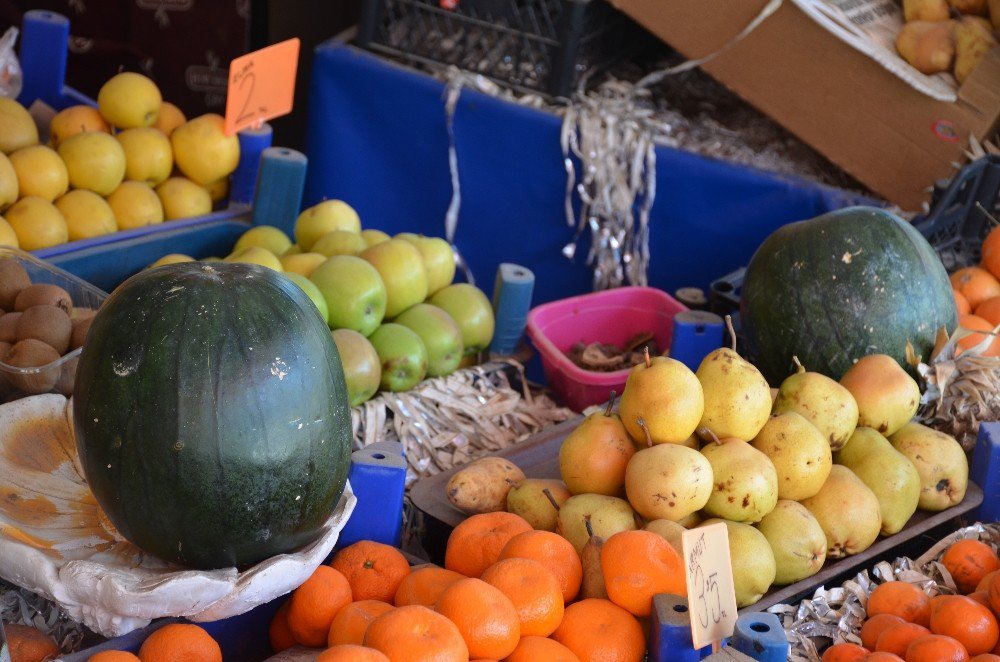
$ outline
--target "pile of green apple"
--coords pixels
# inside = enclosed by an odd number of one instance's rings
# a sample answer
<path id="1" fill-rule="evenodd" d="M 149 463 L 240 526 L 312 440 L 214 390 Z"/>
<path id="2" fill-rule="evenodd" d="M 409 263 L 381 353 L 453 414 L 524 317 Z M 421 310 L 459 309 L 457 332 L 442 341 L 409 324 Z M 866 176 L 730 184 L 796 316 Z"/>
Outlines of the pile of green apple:
<path id="1" fill-rule="evenodd" d="M 359 215 L 346 202 L 328 199 L 301 212 L 294 227 L 294 243 L 282 230 L 269 226 L 256 226 L 242 235 L 225 261 L 257 264 L 283 273 L 306 292 L 330 327 L 342 360 L 352 407 L 365 402 L 381 390 L 397 392 L 409 390 L 426 377 L 439 377 L 473 364 L 491 342 L 495 324 L 491 302 L 481 290 L 467 283 L 453 283 L 456 269 L 454 252 L 446 240 L 404 232 L 393 237 L 377 229 L 362 229 Z M 193 260 L 190 256 L 173 254 L 160 259 L 152 266 Z"/>

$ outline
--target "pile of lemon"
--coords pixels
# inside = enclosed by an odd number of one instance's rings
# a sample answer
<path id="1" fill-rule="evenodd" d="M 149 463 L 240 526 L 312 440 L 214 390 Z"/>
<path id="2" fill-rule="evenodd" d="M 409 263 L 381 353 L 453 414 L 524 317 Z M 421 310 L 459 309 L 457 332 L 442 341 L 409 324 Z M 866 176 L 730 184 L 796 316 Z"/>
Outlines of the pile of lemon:
<path id="1" fill-rule="evenodd" d="M 188 120 L 177 106 L 163 100 L 155 82 L 140 74 L 125 71 L 108 80 L 99 91 L 97 108 L 83 105 L 69 107 L 56 114 L 50 122 L 48 144 L 40 144 L 38 126 L 27 110 L 13 99 L 0 98 L 0 243 L 31 251 L 115 232 L 210 213 L 214 204 L 228 196 L 229 178 L 239 162 L 240 151 L 237 136 L 225 136 L 223 117 L 210 113 Z"/>

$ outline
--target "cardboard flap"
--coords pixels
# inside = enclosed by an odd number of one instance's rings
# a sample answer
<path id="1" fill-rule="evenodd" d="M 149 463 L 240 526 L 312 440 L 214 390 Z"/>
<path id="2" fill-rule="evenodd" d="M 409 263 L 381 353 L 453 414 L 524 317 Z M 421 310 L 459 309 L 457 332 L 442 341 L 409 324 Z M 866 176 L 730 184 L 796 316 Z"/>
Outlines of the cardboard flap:
<path id="1" fill-rule="evenodd" d="M 980 130 L 975 132 L 977 138 L 983 138 L 989 135 L 997 126 L 1000 115 L 1000 45 L 989 52 L 969 75 L 964 82 L 959 91 L 959 102 L 966 105 L 989 122 L 976 128 Z"/>

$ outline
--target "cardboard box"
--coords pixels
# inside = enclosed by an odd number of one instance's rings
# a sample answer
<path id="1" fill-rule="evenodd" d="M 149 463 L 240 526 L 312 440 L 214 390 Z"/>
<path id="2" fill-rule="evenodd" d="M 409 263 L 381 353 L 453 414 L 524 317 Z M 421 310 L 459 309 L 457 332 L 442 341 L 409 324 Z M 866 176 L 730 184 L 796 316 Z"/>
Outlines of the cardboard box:
<path id="1" fill-rule="evenodd" d="M 963 162 L 970 134 L 979 140 L 992 134 L 1000 122 L 1000 48 L 994 49 L 961 86 L 956 103 L 941 102 L 922 94 L 869 58 L 834 36 L 792 4 L 788 1 L 737 44 L 703 66 L 704 70 L 876 192 L 905 210 L 918 211 L 929 198 L 929 188 L 936 180 L 952 177 L 955 163 Z M 757 16 L 768 0 L 609 0 L 689 59 L 703 57 L 725 46 Z"/>

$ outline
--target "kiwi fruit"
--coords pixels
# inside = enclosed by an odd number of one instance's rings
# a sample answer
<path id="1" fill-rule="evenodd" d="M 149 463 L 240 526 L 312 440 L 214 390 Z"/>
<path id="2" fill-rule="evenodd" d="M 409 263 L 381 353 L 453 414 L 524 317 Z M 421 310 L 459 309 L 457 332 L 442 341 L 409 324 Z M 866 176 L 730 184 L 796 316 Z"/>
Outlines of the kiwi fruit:
<path id="1" fill-rule="evenodd" d="M 83 346 L 94 318 L 93 315 L 74 320 L 72 327 L 72 333 L 70 339 L 69 349 L 74 350 Z"/>
<path id="2" fill-rule="evenodd" d="M 60 358 L 60 354 L 53 348 L 44 342 L 34 339 L 26 339 L 18 342 L 12 347 L 4 362 L 9 366 L 28 369 L 46 366 Z M 14 387 L 27 394 L 38 394 L 50 391 L 55 385 L 61 373 L 60 369 L 48 369 L 19 373 L 7 373 L 7 379 Z"/>
<path id="3" fill-rule="evenodd" d="M 17 323 L 22 314 L 18 312 L 10 312 L 0 317 L 0 342 L 16 343 L 17 339 Z"/>
<path id="4" fill-rule="evenodd" d="M 30 279 L 24 268 L 15 259 L 0 259 L 0 308 L 7 311 L 12 311 L 15 307 L 15 299 L 20 292 L 31 285 Z"/>
<path id="5" fill-rule="evenodd" d="M 63 355 L 69 347 L 73 326 L 68 315 L 62 309 L 52 305 L 38 305 L 27 309 L 21 315 L 17 323 L 17 340 L 34 339 L 44 342 Z"/>
<path id="6" fill-rule="evenodd" d="M 48 284 L 33 284 L 20 291 L 15 299 L 14 306 L 15 311 L 22 312 L 32 307 L 42 305 L 51 305 L 62 309 L 67 315 L 71 314 L 73 309 L 72 300 L 67 291 L 60 287 Z"/>

